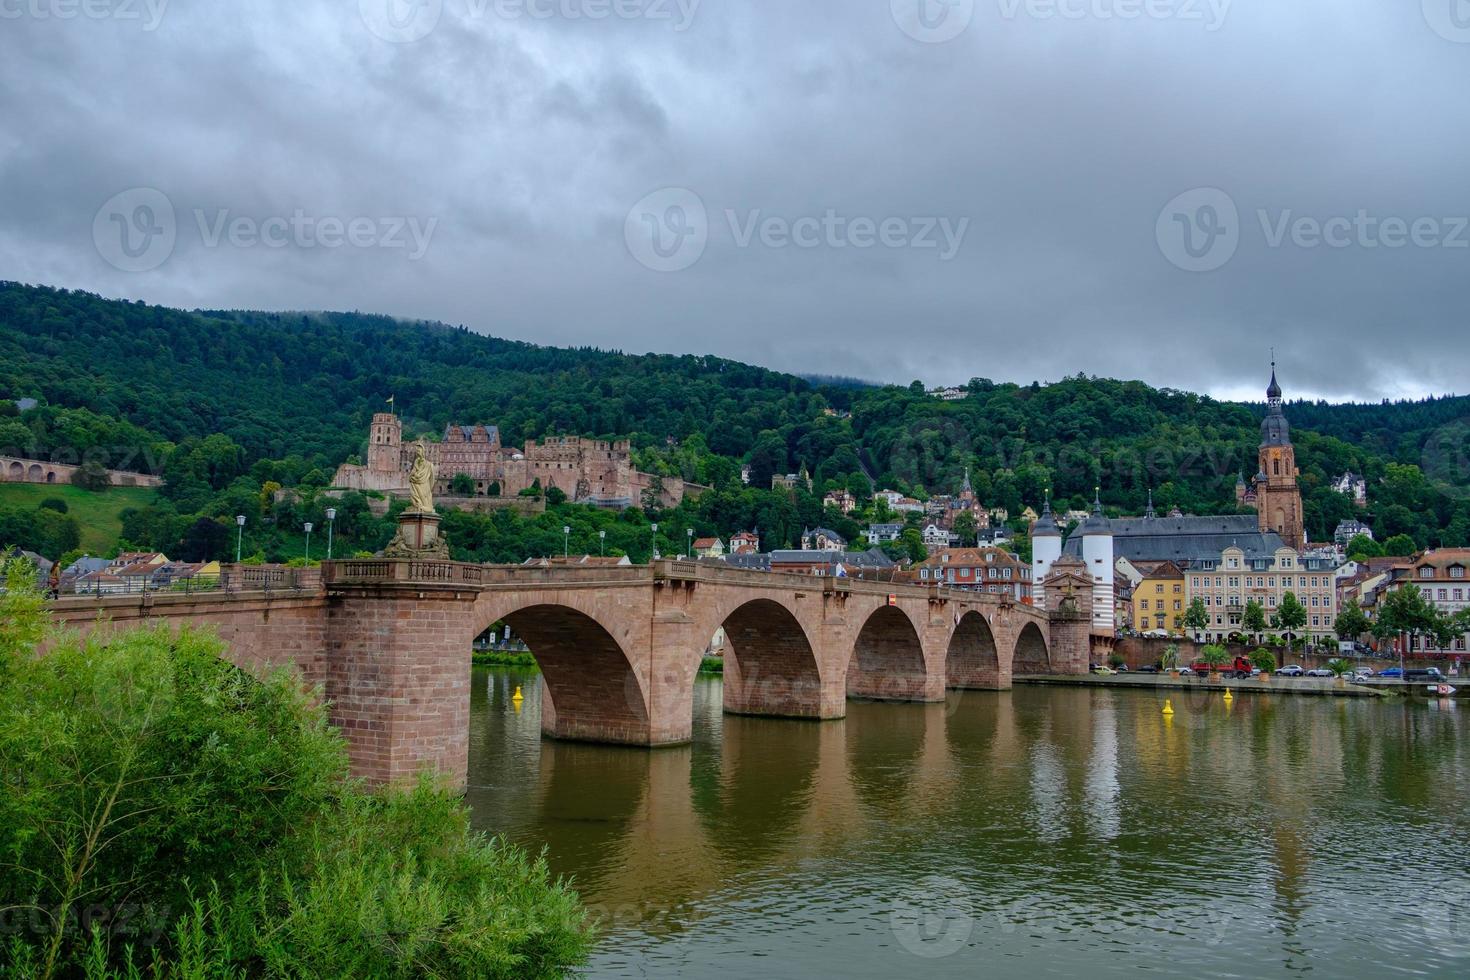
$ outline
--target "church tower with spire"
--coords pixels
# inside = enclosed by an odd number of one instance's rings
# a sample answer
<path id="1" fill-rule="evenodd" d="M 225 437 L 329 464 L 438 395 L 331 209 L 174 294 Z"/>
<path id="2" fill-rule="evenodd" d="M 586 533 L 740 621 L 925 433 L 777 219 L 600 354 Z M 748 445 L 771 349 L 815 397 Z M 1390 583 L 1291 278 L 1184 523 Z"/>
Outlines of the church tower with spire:
<path id="1" fill-rule="evenodd" d="M 1282 390 L 1276 378 L 1275 363 L 1273 359 L 1271 379 L 1267 391 L 1267 413 L 1262 423 L 1262 437 L 1258 455 L 1258 471 L 1249 489 L 1242 493 L 1238 485 L 1237 496 L 1242 502 L 1257 509 L 1259 530 L 1277 532 L 1286 544 L 1300 551 L 1306 546 L 1303 507 L 1289 425 L 1282 408 Z"/>

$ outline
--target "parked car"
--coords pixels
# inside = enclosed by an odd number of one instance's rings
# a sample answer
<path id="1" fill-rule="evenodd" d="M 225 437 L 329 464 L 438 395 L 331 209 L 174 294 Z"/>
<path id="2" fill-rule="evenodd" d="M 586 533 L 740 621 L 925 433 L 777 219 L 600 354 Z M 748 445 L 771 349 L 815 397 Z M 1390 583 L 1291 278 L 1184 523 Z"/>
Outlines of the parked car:
<path id="1" fill-rule="evenodd" d="M 1325 668 L 1315 668 L 1306 671 L 1304 676 L 1318 678 L 1330 678 L 1336 676 L 1332 671 Z"/>
<path id="2" fill-rule="evenodd" d="M 1410 668 L 1404 672 L 1404 681 L 1411 682 L 1441 683 L 1448 679 L 1436 666 L 1427 668 Z"/>
<path id="3" fill-rule="evenodd" d="M 1304 674 L 1303 668 L 1299 665 L 1287 665 L 1279 668 L 1275 673 L 1279 676 L 1288 677 L 1298 677 Z"/>
<path id="4" fill-rule="evenodd" d="M 1367 668 L 1357 668 L 1350 675 L 1349 680 L 1353 683 L 1363 683 L 1373 676 L 1373 672 Z"/>
<path id="5" fill-rule="evenodd" d="M 1156 664 L 1149 664 L 1137 667 L 1136 672 L 1141 673 L 1156 674 L 1160 672 L 1160 667 Z"/>
<path id="6" fill-rule="evenodd" d="M 1190 666 L 1184 666 L 1179 669 L 1180 676 L 1193 676 L 1195 672 Z"/>
<path id="7" fill-rule="evenodd" d="M 1382 678 L 1396 679 L 1403 677 L 1403 672 L 1401 668 L 1395 667 L 1390 667 L 1378 672 L 1376 676 Z"/>

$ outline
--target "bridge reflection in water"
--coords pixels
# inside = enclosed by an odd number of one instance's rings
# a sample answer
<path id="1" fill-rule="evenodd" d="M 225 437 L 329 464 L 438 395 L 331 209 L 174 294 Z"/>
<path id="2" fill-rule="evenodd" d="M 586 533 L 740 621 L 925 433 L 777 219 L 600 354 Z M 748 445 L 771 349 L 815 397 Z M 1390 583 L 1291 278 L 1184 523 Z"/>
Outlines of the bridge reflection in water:
<path id="1" fill-rule="evenodd" d="M 695 686 L 693 742 L 657 752 L 540 739 L 535 673 L 481 670 L 473 686 L 469 799 L 477 825 L 547 852 L 554 871 L 570 875 L 607 930 L 591 975 L 779 976 L 1028 975 L 1047 970 L 1088 975 L 1143 968 L 1265 976 L 1328 963 L 1335 975 L 1373 975 L 1408 953 L 1432 961 L 1457 954 L 1421 948 L 1422 929 L 1374 939 L 1361 950 L 1342 922 L 1400 907 L 1408 894 L 1444 903 L 1428 882 L 1407 882 L 1402 869 L 1421 840 L 1470 832 L 1461 794 L 1470 751 L 1464 716 L 1412 706 L 1240 697 L 1231 708 L 1216 699 L 1183 704 L 1169 721 L 1152 692 L 1023 687 L 1009 692 L 953 692 L 943 703 L 852 703 L 845 718 L 820 724 L 724 714 L 720 680 L 701 678 Z M 918 899 L 941 911 L 959 895 L 968 911 L 965 939 L 950 954 L 930 961 L 925 938 L 907 935 L 897 913 Z M 518 684 L 528 696 L 517 712 L 509 698 Z"/>

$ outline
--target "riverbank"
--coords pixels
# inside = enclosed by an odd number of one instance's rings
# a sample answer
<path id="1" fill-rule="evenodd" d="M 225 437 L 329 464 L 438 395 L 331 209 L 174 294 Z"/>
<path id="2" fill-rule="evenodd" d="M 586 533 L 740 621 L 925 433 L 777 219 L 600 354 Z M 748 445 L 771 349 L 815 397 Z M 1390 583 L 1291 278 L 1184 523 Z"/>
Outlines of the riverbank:
<path id="1" fill-rule="evenodd" d="M 1269 680 L 1252 679 L 1205 679 L 1181 676 L 1141 674 L 1087 675 L 1039 675 L 1012 678 L 1015 685 L 1036 685 L 1109 687 L 1216 692 L 1231 691 L 1311 696 L 1356 697 L 1379 698 L 1404 693 L 1402 688 L 1393 689 L 1340 682 L 1335 678 L 1273 677 Z"/>

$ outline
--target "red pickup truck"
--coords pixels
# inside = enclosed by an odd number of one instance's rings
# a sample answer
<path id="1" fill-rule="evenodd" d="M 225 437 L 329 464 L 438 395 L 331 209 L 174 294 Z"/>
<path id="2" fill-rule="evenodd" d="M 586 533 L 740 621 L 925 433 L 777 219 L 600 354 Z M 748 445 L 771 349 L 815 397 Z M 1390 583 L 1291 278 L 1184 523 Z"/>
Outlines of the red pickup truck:
<path id="1" fill-rule="evenodd" d="M 1248 679 L 1252 676 L 1253 666 L 1247 658 L 1238 655 L 1231 664 L 1215 668 L 1201 660 L 1195 662 L 1190 665 L 1191 671 L 1197 675 L 1206 675 L 1218 669 L 1226 678 Z"/>

